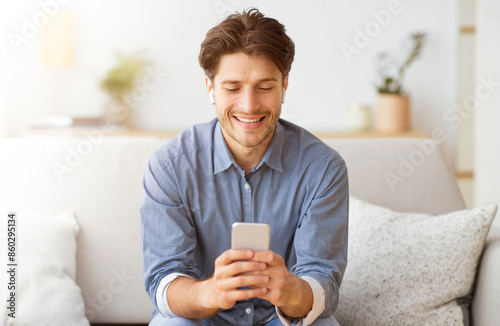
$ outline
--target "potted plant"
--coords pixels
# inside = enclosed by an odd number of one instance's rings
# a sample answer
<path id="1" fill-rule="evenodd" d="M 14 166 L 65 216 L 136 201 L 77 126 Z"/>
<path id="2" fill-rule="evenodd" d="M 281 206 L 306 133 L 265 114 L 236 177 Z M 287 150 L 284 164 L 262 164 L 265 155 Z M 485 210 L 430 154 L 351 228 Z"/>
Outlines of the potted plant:
<path id="1" fill-rule="evenodd" d="M 100 87 L 109 95 L 112 100 L 105 108 L 103 116 L 112 122 L 123 125 L 129 125 L 131 112 L 131 108 L 130 95 L 134 89 L 143 70 L 147 66 L 147 61 L 143 59 L 137 54 L 129 55 L 125 55 L 121 53 L 116 53 L 118 64 L 110 69 L 100 81 Z"/>
<path id="2" fill-rule="evenodd" d="M 406 71 L 411 64 L 420 56 L 426 37 L 425 33 L 418 32 L 412 34 L 410 38 L 411 44 L 411 48 L 408 55 L 405 60 L 399 62 L 390 57 L 385 51 L 378 55 L 378 65 L 377 72 L 380 78 L 380 82 L 377 86 L 378 94 L 378 98 L 375 129 L 381 132 L 388 132 L 405 131 L 409 129 L 410 109 L 410 102 L 408 94 L 404 91 L 403 84 L 403 79 Z"/>

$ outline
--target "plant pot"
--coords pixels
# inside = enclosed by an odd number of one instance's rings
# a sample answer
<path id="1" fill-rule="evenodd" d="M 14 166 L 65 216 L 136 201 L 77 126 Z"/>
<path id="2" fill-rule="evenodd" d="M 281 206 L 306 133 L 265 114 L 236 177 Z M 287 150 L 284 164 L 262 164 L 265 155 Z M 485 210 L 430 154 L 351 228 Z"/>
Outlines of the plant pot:
<path id="1" fill-rule="evenodd" d="M 410 101 L 408 96 L 381 93 L 379 94 L 377 107 L 375 129 L 379 132 L 397 132 L 410 130 Z"/>
<path id="2" fill-rule="evenodd" d="M 105 106 L 104 111 L 104 116 L 107 120 L 107 121 L 117 125 L 130 126 L 131 118 L 131 108 L 129 104 L 125 101 L 120 100 L 116 99 L 110 102 Z"/>

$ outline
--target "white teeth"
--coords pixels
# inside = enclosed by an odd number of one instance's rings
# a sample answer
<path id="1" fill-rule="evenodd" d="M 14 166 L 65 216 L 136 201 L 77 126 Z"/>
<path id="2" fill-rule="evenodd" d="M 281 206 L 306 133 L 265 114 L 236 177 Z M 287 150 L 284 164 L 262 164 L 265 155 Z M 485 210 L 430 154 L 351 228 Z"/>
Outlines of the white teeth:
<path id="1" fill-rule="evenodd" d="M 262 119 L 245 119 L 237 117 L 235 118 L 242 122 L 249 123 L 255 123 L 260 121 Z"/>

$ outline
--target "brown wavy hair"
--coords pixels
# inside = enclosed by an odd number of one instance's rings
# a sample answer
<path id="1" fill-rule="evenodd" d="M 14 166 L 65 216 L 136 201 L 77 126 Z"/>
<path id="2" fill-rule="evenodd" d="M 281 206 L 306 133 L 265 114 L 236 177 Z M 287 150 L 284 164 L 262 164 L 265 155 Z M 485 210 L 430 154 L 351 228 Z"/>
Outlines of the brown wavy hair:
<path id="1" fill-rule="evenodd" d="M 272 18 L 265 17 L 258 9 L 253 8 L 241 13 L 237 12 L 229 16 L 223 21 L 208 31 L 205 39 L 202 43 L 199 55 L 199 62 L 205 73 L 212 81 L 216 73 L 219 59 L 222 55 L 240 52 L 252 56 L 264 56 L 271 60 L 278 68 L 283 75 L 283 79 L 289 74 L 294 57 L 295 51 L 295 47 L 294 43 L 286 33 L 284 25 Z"/>

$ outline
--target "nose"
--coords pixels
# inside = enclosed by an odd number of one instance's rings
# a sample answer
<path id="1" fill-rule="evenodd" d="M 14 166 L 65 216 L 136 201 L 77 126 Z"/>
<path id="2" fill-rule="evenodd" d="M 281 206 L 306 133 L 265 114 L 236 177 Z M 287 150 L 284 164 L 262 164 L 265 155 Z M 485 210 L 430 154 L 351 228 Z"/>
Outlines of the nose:
<path id="1" fill-rule="evenodd" d="M 245 112 L 250 113 L 254 112 L 260 109 L 259 99 L 258 98 L 258 94 L 256 94 L 255 90 L 248 88 L 241 93 L 240 98 L 238 102 L 238 106 L 240 110 Z"/>

